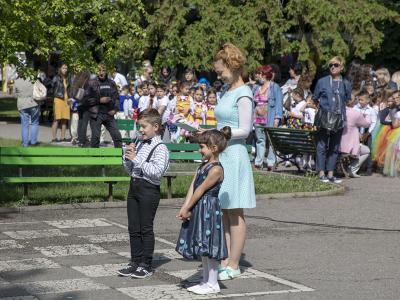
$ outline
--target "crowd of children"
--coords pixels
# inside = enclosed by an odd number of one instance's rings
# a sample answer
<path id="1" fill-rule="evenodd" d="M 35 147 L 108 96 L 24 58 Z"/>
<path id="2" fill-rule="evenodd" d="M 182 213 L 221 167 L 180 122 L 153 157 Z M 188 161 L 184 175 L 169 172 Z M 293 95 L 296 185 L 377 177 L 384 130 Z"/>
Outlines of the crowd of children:
<path id="1" fill-rule="evenodd" d="M 175 126 L 176 121 L 184 122 L 197 128 L 202 125 L 216 126 L 216 119 L 214 113 L 215 107 L 217 103 L 219 94 L 219 90 L 210 87 L 208 80 L 202 77 L 196 85 L 189 81 L 184 81 L 179 83 L 173 82 L 168 85 L 151 81 L 144 81 L 135 87 L 124 86 L 121 90 L 120 95 L 120 102 L 119 106 L 120 110 L 116 115 L 116 119 L 131 119 L 136 120 L 139 113 L 149 108 L 153 108 L 157 110 L 161 116 L 162 120 L 162 133 L 164 142 L 185 142 L 187 139 L 187 133 Z M 122 137 L 128 137 L 135 133 L 121 131 Z"/>

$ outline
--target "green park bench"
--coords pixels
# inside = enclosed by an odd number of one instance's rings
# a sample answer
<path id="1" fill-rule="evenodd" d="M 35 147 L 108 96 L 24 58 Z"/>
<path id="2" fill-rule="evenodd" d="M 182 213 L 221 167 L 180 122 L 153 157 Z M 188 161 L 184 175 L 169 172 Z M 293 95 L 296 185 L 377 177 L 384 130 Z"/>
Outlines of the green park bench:
<path id="1" fill-rule="evenodd" d="M 292 162 L 301 171 L 301 167 L 297 164 L 295 160 L 296 156 L 301 155 L 309 154 L 314 155 L 316 154 L 316 148 L 315 131 L 309 130 L 296 129 L 288 128 L 276 128 L 269 127 L 265 128 L 269 141 L 273 148 L 275 155 L 282 159 L 281 163 L 288 161 Z"/>
<path id="2" fill-rule="evenodd" d="M 122 166 L 121 149 L 115 148 L 83 148 L 33 147 L 29 148 L 17 147 L 0 147 L 0 182 L 10 184 L 22 184 L 24 188 L 23 196 L 28 197 L 28 187 L 30 184 L 51 183 L 62 183 L 103 182 L 109 185 L 108 194 L 108 200 L 113 200 L 113 185 L 119 182 L 130 182 L 130 176 L 111 176 L 106 173 L 108 166 Z M 34 166 L 53 167 L 66 166 L 64 167 L 97 166 L 101 168 L 101 172 L 96 176 L 81 176 L 78 174 L 73 174 L 66 176 L 61 176 L 37 174 L 29 174 L 29 167 Z M 166 144 L 170 152 L 170 161 L 179 163 L 182 162 L 193 162 L 201 159 L 197 144 Z M 168 171 L 164 176 L 167 181 L 167 197 L 172 199 L 172 180 L 179 176 L 194 175 L 195 171 Z M 6 174 L 6 167 L 14 167 L 19 170 L 10 175 Z"/>

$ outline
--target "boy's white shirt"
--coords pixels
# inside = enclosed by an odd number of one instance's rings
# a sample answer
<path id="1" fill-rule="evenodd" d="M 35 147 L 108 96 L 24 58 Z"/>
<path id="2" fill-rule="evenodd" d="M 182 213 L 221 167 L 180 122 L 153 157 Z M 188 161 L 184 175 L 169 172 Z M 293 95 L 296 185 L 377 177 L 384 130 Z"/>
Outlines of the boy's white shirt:
<path id="1" fill-rule="evenodd" d="M 125 117 L 129 117 L 130 113 L 130 110 L 131 112 L 133 106 L 133 102 L 131 98 L 126 98 L 123 104 L 123 112 L 125 116 Z"/>
<path id="2" fill-rule="evenodd" d="M 378 116 L 378 112 L 374 108 L 369 105 L 365 106 L 366 107 L 361 107 L 360 104 L 356 104 L 354 107 L 355 110 L 358 111 L 364 115 L 368 116 L 371 121 L 371 125 L 369 126 L 368 131 L 370 134 L 372 133 L 376 125 Z M 365 128 L 360 128 L 360 132 L 362 135 L 365 131 Z"/>

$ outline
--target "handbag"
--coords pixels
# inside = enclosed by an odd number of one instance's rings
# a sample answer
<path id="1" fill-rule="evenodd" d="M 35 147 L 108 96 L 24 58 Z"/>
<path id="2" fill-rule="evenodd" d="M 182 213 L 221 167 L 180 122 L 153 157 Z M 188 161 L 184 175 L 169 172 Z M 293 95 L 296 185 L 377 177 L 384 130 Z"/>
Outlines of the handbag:
<path id="1" fill-rule="evenodd" d="M 45 100 L 46 100 L 47 94 L 47 88 L 42 84 L 40 80 L 36 80 L 36 81 L 33 86 L 33 91 L 32 98 L 37 102 L 41 102 Z"/>
<path id="2" fill-rule="evenodd" d="M 87 79 L 86 79 L 82 86 L 82 87 L 79 87 L 76 92 L 74 96 L 74 99 L 78 101 L 82 101 L 85 93 L 85 91 L 83 87 L 84 87 L 86 83 Z"/>
<path id="3" fill-rule="evenodd" d="M 335 132 L 336 132 L 344 128 L 344 121 L 341 114 L 325 110 L 321 108 L 319 108 L 315 116 L 314 124 L 317 128 L 318 129 L 324 129 L 328 131 Z"/>
<path id="4" fill-rule="evenodd" d="M 84 96 L 85 90 L 82 88 L 78 88 L 74 96 L 74 99 L 78 101 L 82 101 L 82 100 Z"/>

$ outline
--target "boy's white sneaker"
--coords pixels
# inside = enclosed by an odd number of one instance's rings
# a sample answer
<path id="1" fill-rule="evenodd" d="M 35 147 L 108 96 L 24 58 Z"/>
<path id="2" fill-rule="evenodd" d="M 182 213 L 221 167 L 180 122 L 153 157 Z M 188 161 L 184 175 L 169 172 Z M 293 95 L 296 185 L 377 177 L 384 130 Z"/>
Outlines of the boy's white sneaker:
<path id="1" fill-rule="evenodd" d="M 208 283 L 206 283 L 206 284 L 192 291 L 192 292 L 196 294 L 201 295 L 215 294 L 220 292 L 220 288 L 218 284 L 214 285 L 212 285 Z"/>

